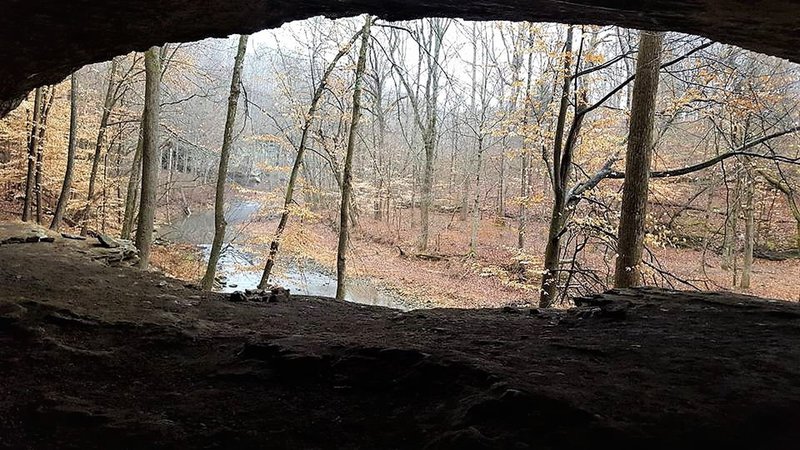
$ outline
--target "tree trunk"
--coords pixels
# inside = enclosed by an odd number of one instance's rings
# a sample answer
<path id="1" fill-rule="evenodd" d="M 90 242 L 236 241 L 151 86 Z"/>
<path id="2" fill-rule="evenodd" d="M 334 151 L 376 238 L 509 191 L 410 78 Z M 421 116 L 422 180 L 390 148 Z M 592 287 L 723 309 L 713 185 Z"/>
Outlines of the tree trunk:
<path id="1" fill-rule="evenodd" d="M 740 281 L 740 287 L 744 289 L 749 289 L 751 284 L 751 276 L 753 264 L 754 236 L 755 232 L 754 219 L 754 206 L 753 201 L 755 186 L 754 180 L 748 176 L 746 180 L 745 193 L 745 204 L 744 208 L 745 218 L 745 227 L 743 255 L 743 263 Z"/>
<path id="2" fill-rule="evenodd" d="M 166 199 L 166 206 L 165 210 L 166 216 L 166 223 L 171 225 L 171 197 L 172 187 L 174 180 L 175 159 L 176 159 L 175 151 L 172 147 L 168 147 L 167 152 L 167 162 L 166 166 L 167 174 L 167 182 L 164 196 Z"/>
<path id="3" fill-rule="evenodd" d="M 259 283 L 259 288 L 264 289 L 269 285 L 269 280 L 279 248 L 281 239 L 287 225 L 293 200 L 294 188 L 303 163 L 303 159 L 311 126 L 317 111 L 318 104 L 327 86 L 328 79 L 339 61 L 349 50 L 352 45 L 361 34 L 360 30 L 351 39 L 348 44 L 340 48 L 336 56 L 331 60 L 317 86 L 308 109 L 301 133 L 300 141 L 297 147 L 297 151 L 287 185 L 281 216 L 270 246 L 270 250 L 261 279 Z"/>
<path id="4" fill-rule="evenodd" d="M 70 197 L 74 168 L 74 164 L 76 149 L 77 119 L 78 112 L 77 109 L 77 86 L 76 75 L 74 72 L 70 78 L 70 119 L 66 168 L 61 190 L 57 203 L 50 229 L 57 231 L 63 218 Z"/>
<path id="5" fill-rule="evenodd" d="M 715 193 L 715 189 L 712 187 L 708 187 L 708 193 L 709 193 L 706 204 L 704 218 L 703 217 L 704 228 L 702 240 L 703 246 L 702 253 L 702 257 L 700 261 L 700 269 L 705 274 L 707 263 L 706 255 L 711 241 L 710 237 L 712 233 L 712 228 L 710 219 L 712 212 L 712 207 Z"/>
<path id="6" fill-rule="evenodd" d="M 50 110 L 54 101 L 55 95 L 55 85 L 49 89 L 49 97 L 42 112 L 39 131 L 38 146 L 36 151 L 35 184 L 34 188 L 36 199 L 36 220 L 37 224 L 42 224 L 42 183 L 43 157 L 45 141 L 47 129 L 47 122 Z"/>
<path id="7" fill-rule="evenodd" d="M 797 205 L 793 198 L 789 202 L 792 213 L 796 223 L 795 247 L 800 250 L 800 209 Z"/>
<path id="8" fill-rule="evenodd" d="M 727 212 L 724 225 L 721 268 L 725 270 L 734 270 L 734 280 L 736 277 L 735 270 L 737 240 L 736 235 L 739 227 L 738 220 L 740 205 L 741 185 L 739 176 L 737 177 L 733 193 L 733 199 L 728 198 L 727 207 Z M 736 285 L 735 280 L 732 285 Z M 736 166 L 738 172 L 738 163 Z"/>
<path id="9" fill-rule="evenodd" d="M 370 31 L 372 20 L 372 16 L 367 16 L 361 34 L 362 40 L 355 75 L 351 121 L 343 170 L 341 199 L 339 236 L 337 250 L 337 275 L 336 300 L 343 301 L 345 297 L 346 287 L 346 253 L 349 236 L 349 214 L 352 184 L 352 162 L 358 126 L 361 114 L 361 99 L 363 75 L 365 70 L 366 60 L 370 42 Z"/>
<path id="10" fill-rule="evenodd" d="M 520 199 L 518 225 L 518 233 L 517 246 L 518 250 L 524 250 L 525 244 L 528 211 L 527 210 L 527 204 L 529 195 L 528 188 L 529 156 L 527 146 L 523 144 L 522 151 L 521 172 Z"/>
<path id="11" fill-rule="evenodd" d="M 551 307 L 555 302 L 558 289 L 559 273 L 560 235 L 562 224 L 562 215 L 564 212 L 564 203 L 563 198 L 559 196 L 554 199 L 554 203 L 552 208 L 547 241 L 544 258 L 544 269 L 542 277 L 541 293 L 539 307 Z"/>
<path id="12" fill-rule="evenodd" d="M 136 213 L 135 213 L 139 195 L 139 190 L 142 166 L 142 158 L 143 136 L 142 130 L 140 126 L 140 130 L 135 151 L 130 174 L 127 186 L 125 204 L 121 234 L 121 239 L 130 239 L 131 234 Z M 142 116 L 142 123 L 144 118 Z"/>
<path id="13" fill-rule="evenodd" d="M 463 222 L 466 221 L 469 213 L 469 204 L 470 180 L 470 176 L 467 174 L 464 178 L 462 183 L 461 196 L 459 216 L 459 220 Z M 464 166 L 467 167 L 467 161 L 465 161 Z"/>
<path id="14" fill-rule="evenodd" d="M 109 153 L 107 152 L 103 157 L 103 173 L 102 194 L 101 217 L 101 223 L 100 228 L 102 233 L 106 233 L 107 216 L 108 204 L 108 165 Z"/>
<path id="15" fill-rule="evenodd" d="M 425 159 L 423 167 L 423 174 L 420 187 L 421 191 L 420 213 L 421 227 L 419 242 L 418 247 L 421 252 L 427 251 L 429 238 L 430 230 L 430 210 L 432 202 L 433 166 L 435 137 L 426 133 L 424 140 L 424 147 Z"/>
<path id="16" fill-rule="evenodd" d="M 522 157 L 519 215 L 518 222 L 518 231 L 517 248 L 524 251 L 525 243 L 528 211 L 527 206 L 529 194 L 529 186 L 530 156 L 529 143 L 526 133 L 532 107 L 531 91 L 533 64 L 532 58 L 533 52 L 528 51 L 526 84 L 523 105 L 523 117 L 521 123 L 522 133 L 520 133 L 522 141 L 521 149 Z M 528 45 L 532 47 L 533 39 L 533 34 L 528 23 Z"/>
<path id="17" fill-rule="evenodd" d="M 506 186 L 505 182 L 506 160 L 505 150 L 506 144 L 504 140 L 499 157 L 499 165 L 498 194 L 497 213 L 500 218 L 505 218 L 506 214 L 505 197 Z"/>
<path id="18" fill-rule="evenodd" d="M 88 232 L 88 224 L 89 220 L 92 215 L 92 206 L 94 198 L 97 174 L 99 169 L 102 150 L 105 144 L 105 137 L 109 119 L 115 102 L 114 95 L 114 80 L 118 64 L 117 58 L 113 58 L 111 62 L 108 74 L 108 83 L 103 110 L 99 127 L 95 148 L 89 182 L 87 201 L 83 214 L 82 221 L 81 236 L 86 236 Z"/>
<path id="19" fill-rule="evenodd" d="M 470 247 L 470 255 L 476 255 L 477 249 L 478 233 L 480 217 L 481 177 L 484 139 L 483 135 L 479 135 L 475 171 L 476 169 L 475 180 L 475 192 L 473 205 L 471 230 L 469 247 Z"/>
<path id="20" fill-rule="evenodd" d="M 436 156 L 436 147 L 438 115 L 437 108 L 439 89 L 439 77 L 441 68 L 439 64 L 439 60 L 444 32 L 438 22 L 434 19 L 428 19 L 430 29 L 429 38 L 432 49 L 426 52 L 427 70 L 427 76 L 425 90 L 425 123 L 421 128 L 425 157 L 421 187 L 421 230 L 418 247 L 421 252 L 427 251 L 430 231 L 430 211 L 433 201 L 433 190 L 434 160 Z"/>
<path id="21" fill-rule="evenodd" d="M 142 124 L 142 161 L 141 202 L 135 242 L 140 258 L 139 265 L 140 269 L 146 269 L 149 264 L 150 254 L 155 216 L 157 188 L 159 165 L 159 136 L 160 96 L 161 63 L 158 47 L 152 47 L 145 52 L 146 81 L 144 109 Z"/>
<path id="22" fill-rule="evenodd" d="M 34 110 L 31 130 L 28 148 L 28 158 L 26 182 L 24 203 L 23 207 L 22 220 L 26 221 L 30 220 L 33 199 L 36 167 L 35 162 L 38 145 L 40 122 L 42 107 L 43 88 L 41 87 L 35 90 Z"/>
<path id="23" fill-rule="evenodd" d="M 206 272 L 201 282 L 202 289 L 211 290 L 215 279 L 216 269 L 224 241 L 227 224 L 224 217 L 224 194 L 234 130 L 236 116 L 238 108 L 238 102 L 241 90 L 241 76 L 249 35 L 241 35 L 240 37 L 232 75 L 227 114 L 216 184 L 215 205 L 215 231 Z"/>
<path id="24" fill-rule="evenodd" d="M 662 51 L 663 33 L 659 32 L 641 31 L 636 73 L 632 96 L 629 137 L 627 146 L 625 176 L 618 237 L 618 243 L 614 285 L 619 288 L 634 287 L 641 283 L 641 261 L 643 253 L 650 170 L 652 155 L 654 119 Z"/>
<path id="25" fill-rule="evenodd" d="M 800 208 L 792 197 L 789 202 L 792 213 L 794 218 L 796 222 L 795 247 L 800 250 Z"/>
<path id="26" fill-rule="evenodd" d="M 566 177 L 561 175 L 562 150 L 564 150 L 563 138 L 571 90 L 571 83 L 572 49 L 574 27 L 570 26 L 567 32 L 564 49 L 563 62 L 563 78 L 561 96 L 554 140 L 553 156 L 551 177 L 553 181 L 553 190 L 554 196 L 544 261 L 539 306 L 548 308 L 554 304 L 558 287 L 560 243 L 561 229 L 564 219 Z"/>

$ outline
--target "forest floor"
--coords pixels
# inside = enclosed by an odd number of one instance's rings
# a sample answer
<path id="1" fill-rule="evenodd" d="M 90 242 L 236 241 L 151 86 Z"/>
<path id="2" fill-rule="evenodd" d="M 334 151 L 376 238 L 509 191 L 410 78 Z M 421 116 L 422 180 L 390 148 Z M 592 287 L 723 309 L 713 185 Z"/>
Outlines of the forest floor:
<path id="1" fill-rule="evenodd" d="M 510 218 L 502 222 L 488 218 L 482 220 L 479 229 L 479 245 L 475 254 L 469 255 L 470 222 L 459 220 L 455 214 L 432 213 L 429 251 L 421 257 L 415 257 L 417 232 L 410 210 L 405 210 L 399 220 L 388 222 L 361 216 L 358 227 L 351 236 L 351 251 L 348 268 L 353 276 L 370 279 L 403 296 L 413 298 L 415 304 L 435 307 L 464 308 L 498 307 L 534 303 L 538 300 L 538 291 L 547 233 L 546 223 L 532 219 L 528 226 L 525 252 L 517 251 L 517 223 Z M 732 288 L 733 271 L 722 269 L 722 257 L 711 250 L 667 246 L 650 246 L 658 263 L 669 276 L 654 278 L 658 286 L 689 290 L 697 289 L 726 291 L 791 301 L 800 301 L 800 258 L 781 261 L 755 260 L 750 289 Z M 335 268 L 337 234 L 334 227 L 322 220 L 291 223 L 282 251 L 295 257 L 312 258 L 324 267 Z M 613 255 L 604 253 L 603 248 L 589 244 L 585 257 L 610 286 L 613 273 Z M 274 221 L 246 223 L 245 239 L 265 249 L 276 225 Z M 589 287 L 583 292 L 594 292 Z M 651 278 L 647 284 L 656 284 Z"/>
<path id="2" fill-rule="evenodd" d="M 800 437 L 800 305 L 762 300 L 730 293 L 687 293 L 649 289 L 613 292 L 594 298 L 590 305 L 566 310 L 540 310 L 525 308 L 397 311 L 302 296 L 274 303 L 231 303 L 223 295 L 199 291 L 158 273 L 104 265 L 82 252 L 91 242 L 56 238 L 54 243 L 0 244 L 0 444 L 0 448 L 339 448 L 522 449 L 672 448 L 794 449 Z"/>

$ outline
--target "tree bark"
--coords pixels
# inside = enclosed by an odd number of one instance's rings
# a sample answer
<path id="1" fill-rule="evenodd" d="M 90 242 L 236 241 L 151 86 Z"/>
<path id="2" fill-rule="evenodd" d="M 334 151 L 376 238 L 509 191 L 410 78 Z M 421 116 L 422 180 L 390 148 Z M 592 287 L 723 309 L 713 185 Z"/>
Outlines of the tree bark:
<path id="1" fill-rule="evenodd" d="M 728 193 L 729 197 L 727 203 L 727 213 L 725 218 L 723 239 L 721 268 L 725 270 L 734 270 L 734 281 L 732 286 L 736 287 L 736 270 L 735 266 L 736 262 L 736 255 L 738 244 L 736 234 L 739 228 L 738 217 L 740 212 L 741 188 L 741 179 L 737 177 L 732 195 L 733 199 L 730 198 L 730 192 Z M 737 173 L 739 169 L 739 165 L 737 161 Z"/>
<path id="2" fill-rule="evenodd" d="M 367 15 L 361 34 L 362 41 L 357 63 L 354 85 L 353 102 L 350 127 L 343 170 L 341 199 L 339 236 L 337 250 L 337 275 L 336 300 L 343 301 L 345 297 L 347 280 L 346 279 L 346 254 L 349 236 L 349 213 L 352 185 L 352 162 L 358 126 L 361 114 L 361 100 L 363 76 L 365 69 L 367 55 L 370 43 L 370 31 L 373 17 Z"/>
<path id="3" fill-rule="evenodd" d="M 482 162 L 484 149 L 484 138 L 482 134 L 479 134 L 478 139 L 477 155 L 476 156 L 475 191 L 472 214 L 473 213 L 469 246 L 470 250 L 470 255 L 476 255 L 478 242 L 478 232 L 481 212 L 480 211 L 481 181 Z"/>
<path id="4" fill-rule="evenodd" d="M 145 64 L 146 78 L 144 110 L 142 122 L 142 159 L 141 202 L 135 242 L 140 257 L 139 266 L 142 270 L 148 268 L 155 216 L 158 174 L 160 162 L 159 153 L 159 130 L 161 63 L 158 47 L 152 47 L 145 52 Z"/>
<path id="5" fill-rule="evenodd" d="M 50 110 L 53 104 L 55 96 L 55 86 L 51 86 L 49 90 L 49 97 L 44 107 L 42 112 L 39 131 L 38 146 L 36 152 L 35 177 L 35 185 L 34 189 L 36 198 L 36 220 L 37 224 L 42 224 L 42 218 L 43 209 L 42 200 L 42 180 L 44 147 L 47 129 L 47 122 Z"/>
<path id="6" fill-rule="evenodd" d="M 418 247 L 420 251 L 427 251 L 430 232 L 430 211 L 432 204 L 433 166 L 435 151 L 434 136 L 426 134 L 424 144 L 424 150 L 425 158 L 420 189 L 420 213 L 421 229 Z"/>
<path id="7" fill-rule="evenodd" d="M 645 225 L 653 141 L 653 129 L 664 33 L 659 32 L 641 31 L 636 73 L 632 95 L 630 126 L 626 157 L 626 170 L 620 218 L 614 285 L 619 288 L 634 287 L 641 283 L 641 262 L 644 245 Z"/>
<path id="8" fill-rule="evenodd" d="M 92 165 L 89 182 L 87 197 L 87 202 L 83 214 L 82 221 L 81 236 L 86 236 L 88 232 L 88 224 L 90 216 L 92 216 L 92 206 L 94 198 L 97 174 L 98 173 L 102 150 L 105 144 L 105 137 L 109 119 L 115 102 L 114 95 L 114 79 L 116 74 L 118 63 L 117 57 L 111 60 L 108 75 L 108 84 L 100 123 L 98 131 Z"/>
<path id="9" fill-rule="evenodd" d="M 238 102 L 241 91 L 241 77 L 249 35 L 241 35 L 239 40 L 237 53 L 235 59 L 231 83 L 227 114 L 216 184 L 215 207 L 215 231 L 206 272 L 201 282 L 202 289 L 211 290 L 215 279 L 216 269 L 224 241 L 227 224 L 224 217 L 224 194 L 236 116 L 238 108 Z"/>
<path id="10" fill-rule="evenodd" d="M 755 186 L 754 180 L 749 175 L 746 180 L 745 193 L 745 204 L 744 208 L 745 220 L 745 227 L 743 255 L 743 261 L 742 272 L 740 280 L 740 287 L 744 289 L 749 289 L 751 284 L 751 277 L 754 258 L 753 252 L 754 250 L 754 236 L 755 232 L 754 217 L 754 205 L 753 201 Z"/>
<path id="11" fill-rule="evenodd" d="M 28 146 L 28 158 L 26 182 L 25 193 L 22 216 L 22 221 L 30 221 L 33 199 L 36 167 L 35 163 L 38 146 L 40 122 L 42 108 L 43 92 L 44 88 L 40 87 L 35 90 L 34 108 L 31 131 Z"/>
<path id="12" fill-rule="evenodd" d="M 140 125 L 140 129 L 129 178 L 127 186 L 125 204 L 121 234 L 121 239 L 130 239 L 136 214 L 136 209 L 138 201 L 142 167 L 143 132 Z M 143 125 L 144 116 L 140 122 Z"/>
<path id="13" fill-rule="evenodd" d="M 76 75 L 74 72 L 70 78 L 70 119 L 68 143 L 66 168 L 60 193 L 50 227 L 51 230 L 58 230 L 66 210 L 70 196 L 73 176 L 76 147 L 77 121 L 78 117 L 77 104 L 77 84 Z"/>

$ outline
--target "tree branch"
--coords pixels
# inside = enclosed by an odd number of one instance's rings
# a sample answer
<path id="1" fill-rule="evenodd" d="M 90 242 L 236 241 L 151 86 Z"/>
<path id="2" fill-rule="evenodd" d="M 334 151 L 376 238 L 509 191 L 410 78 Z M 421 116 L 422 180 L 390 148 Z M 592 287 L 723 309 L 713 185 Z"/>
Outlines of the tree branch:
<path id="1" fill-rule="evenodd" d="M 796 126 L 785 130 L 774 133 L 749 142 L 734 150 L 717 156 L 706 161 L 687 167 L 662 171 L 653 171 L 650 175 L 651 178 L 663 178 L 680 176 L 699 171 L 713 166 L 729 158 L 739 156 L 745 156 L 783 162 L 793 164 L 800 164 L 800 158 L 790 158 L 777 155 L 766 155 L 758 153 L 748 152 L 747 150 L 751 148 L 764 143 L 772 139 L 800 131 L 800 126 Z M 616 179 L 624 179 L 624 172 L 614 171 L 610 171 L 605 178 Z"/>

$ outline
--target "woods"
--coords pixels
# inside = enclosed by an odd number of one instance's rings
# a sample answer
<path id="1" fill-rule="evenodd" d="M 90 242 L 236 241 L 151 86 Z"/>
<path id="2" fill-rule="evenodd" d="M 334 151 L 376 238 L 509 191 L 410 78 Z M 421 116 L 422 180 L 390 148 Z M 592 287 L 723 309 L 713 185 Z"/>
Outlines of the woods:
<path id="1" fill-rule="evenodd" d="M 798 71 L 795 65 L 693 36 L 635 31 L 613 27 L 426 19 L 398 23 L 365 17 L 334 21 L 314 19 L 242 38 L 167 45 L 84 68 L 62 84 L 36 89 L 20 107 L 0 122 L 0 180 L 7 186 L 2 208 L 27 221 L 49 222 L 52 229 L 134 238 L 143 268 L 153 265 L 200 283 L 204 289 L 226 289 L 226 278 L 245 272 L 256 280 L 239 288 L 265 288 L 287 281 L 287 274 L 307 265 L 337 280 L 336 298 L 344 299 L 365 280 L 431 299 L 432 304 L 465 305 L 481 295 L 502 302 L 526 301 L 545 307 L 567 305 L 576 297 L 618 287 L 653 285 L 685 289 L 728 289 L 793 299 L 792 287 L 769 286 L 780 270 L 796 268 L 792 257 L 764 272 L 759 255 L 792 255 L 800 243 L 798 200 Z M 229 261 L 245 253 L 244 261 Z"/>

